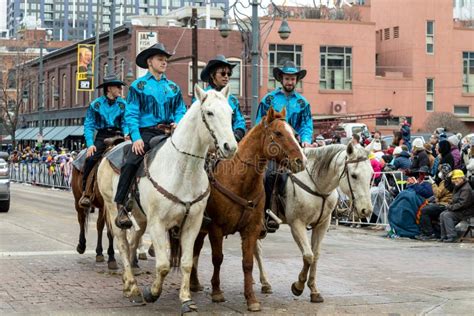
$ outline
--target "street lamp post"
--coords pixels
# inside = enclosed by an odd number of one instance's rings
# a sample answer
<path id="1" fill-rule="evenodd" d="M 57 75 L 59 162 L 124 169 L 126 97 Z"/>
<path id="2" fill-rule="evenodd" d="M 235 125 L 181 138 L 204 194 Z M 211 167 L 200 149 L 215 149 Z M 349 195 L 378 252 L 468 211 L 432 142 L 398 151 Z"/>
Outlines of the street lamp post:
<path id="1" fill-rule="evenodd" d="M 44 76 L 43 57 L 44 41 L 52 34 L 52 30 L 47 30 L 44 38 L 40 39 L 40 45 L 39 68 L 39 78 L 38 101 L 39 101 L 38 108 L 39 129 L 38 138 L 38 143 L 42 143 L 43 139 L 43 123 L 44 101 Z"/>
<path id="2" fill-rule="evenodd" d="M 260 0 L 249 0 L 252 7 L 251 25 L 252 29 L 252 44 L 250 54 L 251 54 L 252 80 L 252 87 L 251 91 L 252 95 L 251 110 L 251 125 L 254 126 L 255 124 L 259 101 L 259 62 L 260 54 L 259 56 L 260 40 L 260 20 L 258 14 L 258 8 L 260 4 Z M 225 38 L 230 34 L 231 28 L 228 21 L 229 21 L 227 11 L 219 28 L 221 36 Z M 278 32 L 281 39 L 286 40 L 289 36 L 291 32 L 285 16 L 278 31 Z M 276 11 L 283 13 L 279 8 L 275 7 Z M 233 5 L 233 6 L 237 5 L 238 1 Z"/>
<path id="3" fill-rule="evenodd" d="M 108 64 L 107 75 L 110 77 L 114 75 L 114 51 L 113 47 L 114 43 L 114 39 L 115 17 L 115 0 L 111 0 L 110 15 L 109 39 L 108 44 Z"/>

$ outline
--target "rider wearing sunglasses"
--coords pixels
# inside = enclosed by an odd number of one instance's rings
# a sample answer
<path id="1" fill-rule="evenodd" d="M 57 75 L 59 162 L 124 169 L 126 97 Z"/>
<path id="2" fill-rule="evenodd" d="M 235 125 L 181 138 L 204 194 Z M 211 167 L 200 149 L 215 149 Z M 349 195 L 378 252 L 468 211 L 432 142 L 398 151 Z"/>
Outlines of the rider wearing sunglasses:
<path id="1" fill-rule="evenodd" d="M 237 65 L 229 63 L 223 55 L 218 55 L 213 59 L 211 59 L 201 73 L 201 81 L 208 83 L 208 87 L 206 87 L 206 91 L 213 89 L 219 91 L 223 89 L 230 82 L 230 78 L 232 75 L 232 69 Z M 239 100 L 234 95 L 230 94 L 228 98 L 228 101 L 233 111 L 232 118 L 232 126 L 235 138 L 238 142 L 245 136 L 246 130 L 245 120 L 240 110 Z"/>

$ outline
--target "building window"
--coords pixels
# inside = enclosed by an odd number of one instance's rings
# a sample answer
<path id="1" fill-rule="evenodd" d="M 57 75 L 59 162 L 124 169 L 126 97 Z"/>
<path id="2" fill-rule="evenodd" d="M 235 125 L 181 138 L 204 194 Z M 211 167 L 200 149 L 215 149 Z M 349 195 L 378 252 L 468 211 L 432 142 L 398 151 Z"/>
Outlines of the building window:
<path id="1" fill-rule="evenodd" d="M 455 115 L 469 115 L 470 113 L 470 106 L 468 105 L 454 105 L 454 111 L 453 111 Z"/>
<path id="2" fill-rule="evenodd" d="M 78 93 L 79 93 L 77 89 L 73 89 L 74 93 L 74 105 L 75 107 L 78 103 Z M 74 78 L 77 78 L 77 69 L 75 72 Z"/>
<path id="3" fill-rule="evenodd" d="M 397 26 L 393 28 L 394 38 L 399 38 L 399 27 Z"/>
<path id="4" fill-rule="evenodd" d="M 242 83 L 241 74 L 242 66 L 242 62 L 240 59 L 234 58 L 228 58 L 229 62 L 236 65 L 233 69 L 232 71 L 232 75 L 230 79 L 231 91 L 232 94 L 237 97 L 242 95 L 242 88 L 241 90 Z"/>
<path id="5" fill-rule="evenodd" d="M 108 65 L 109 64 L 105 63 L 103 69 L 104 70 L 103 77 L 104 79 L 107 75 L 108 69 Z"/>
<path id="6" fill-rule="evenodd" d="M 389 40 L 390 38 L 390 30 L 389 28 L 385 28 L 384 31 L 384 40 Z"/>
<path id="7" fill-rule="evenodd" d="M 474 93 L 474 52 L 463 52 L 463 92 L 466 93 Z"/>
<path id="8" fill-rule="evenodd" d="M 55 96 L 55 77 L 52 77 L 51 79 L 50 90 L 51 108 L 52 109 L 54 109 L 56 105 L 54 104 L 56 103 Z"/>
<path id="9" fill-rule="evenodd" d="M 426 81 L 426 111 L 428 111 L 430 112 L 434 110 L 434 79 L 432 78 L 427 78 Z"/>
<path id="10" fill-rule="evenodd" d="M 394 117 L 388 118 L 376 118 L 376 126 L 399 126 L 400 118 L 401 117 L 395 116 Z M 406 119 L 411 126 L 412 123 L 412 117 L 406 117 Z"/>
<path id="11" fill-rule="evenodd" d="M 320 46 L 320 90 L 352 90 L 352 47 L 336 47 Z"/>
<path id="12" fill-rule="evenodd" d="M 124 75 L 125 71 L 125 60 L 123 59 L 121 59 L 120 64 L 120 78 L 123 82 L 124 81 L 125 73 Z"/>
<path id="13" fill-rule="evenodd" d="M 383 39 L 383 31 L 381 28 L 379 31 L 379 38 L 381 42 Z"/>
<path id="14" fill-rule="evenodd" d="M 426 26 L 426 52 L 429 54 L 433 54 L 434 52 L 434 27 L 435 29 L 434 21 L 427 21 Z"/>
<path id="15" fill-rule="evenodd" d="M 203 70 L 206 65 L 206 63 L 204 62 L 198 61 L 198 83 L 202 89 L 203 88 L 207 87 L 207 82 L 204 82 L 200 79 L 202 70 Z M 193 93 L 192 71 L 192 64 L 193 63 L 189 62 L 188 67 L 188 95 L 192 95 Z"/>
<path id="16" fill-rule="evenodd" d="M 66 84 L 67 82 L 66 74 L 63 74 L 62 77 L 62 81 L 61 86 L 62 90 L 61 97 L 61 107 L 65 107 L 66 105 L 66 96 L 67 88 Z"/>
<path id="17" fill-rule="evenodd" d="M 280 67 L 287 61 L 293 61 L 299 69 L 301 68 L 302 60 L 302 45 L 293 45 L 273 44 L 269 44 L 269 56 L 268 89 L 274 89 L 277 87 L 277 83 L 273 76 L 273 69 L 276 67 Z M 295 87 L 300 89 L 303 86 L 300 80 Z"/>

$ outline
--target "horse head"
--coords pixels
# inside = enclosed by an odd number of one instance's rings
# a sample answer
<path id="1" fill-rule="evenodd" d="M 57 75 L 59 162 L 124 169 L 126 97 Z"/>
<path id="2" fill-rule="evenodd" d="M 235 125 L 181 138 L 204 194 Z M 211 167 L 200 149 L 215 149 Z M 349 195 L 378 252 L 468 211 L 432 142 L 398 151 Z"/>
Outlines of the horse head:
<path id="1" fill-rule="evenodd" d="M 205 91 L 196 84 L 194 90 L 197 99 L 200 103 L 201 119 L 199 124 L 203 127 L 196 130 L 196 133 L 205 133 L 200 135 L 204 139 L 208 139 L 220 156 L 224 158 L 232 158 L 237 150 L 237 143 L 232 131 L 232 110 L 228 102 L 228 98 L 230 93 L 230 86 L 228 85 L 220 92 L 215 90 Z"/>
<path id="2" fill-rule="evenodd" d="M 272 108 L 274 107 L 270 107 L 265 118 L 259 123 L 263 126 L 265 135 L 263 145 L 263 152 L 268 160 L 274 160 L 279 164 L 287 168 L 296 173 L 304 170 L 306 163 L 306 158 L 296 138 L 293 130 L 290 125 L 286 122 L 286 110 L 284 107 L 280 114 Z"/>
<path id="3" fill-rule="evenodd" d="M 354 207 L 360 218 L 361 217 L 368 217 L 372 213 L 373 207 L 371 201 L 370 188 L 370 184 L 373 173 L 373 170 L 369 160 L 367 151 L 361 147 L 352 145 L 352 143 L 347 144 L 346 152 L 345 169 L 339 185 L 342 191 L 351 198 Z"/>

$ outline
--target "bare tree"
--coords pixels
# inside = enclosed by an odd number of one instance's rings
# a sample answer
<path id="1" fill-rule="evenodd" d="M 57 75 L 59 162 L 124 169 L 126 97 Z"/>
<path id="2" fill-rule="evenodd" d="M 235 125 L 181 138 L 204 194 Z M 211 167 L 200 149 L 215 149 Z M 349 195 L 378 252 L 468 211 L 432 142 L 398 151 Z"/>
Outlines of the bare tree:
<path id="1" fill-rule="evenodd" d="M 9 64 L 6 57 L 5 60 L 8 65 L 6 80 L 0 80 L 0 121 L 6 131 L 11 137 L 13 147 L 17 146 L 16 145 L 15 133 L 19 126 L 19 115 L 23 112 L 25 107 L 24 100 L 25 97 L 24 92 L 30 90 L 31 86 L 35 84 L 33 79 L 34 77 L 30 67 L 25 63 L 33 57 L 32 54 L 27 53 L 17 52 L 17 54 L 11 59 Z"/>
<path id="2" fill-rule="evenodd" d="M 429 115 L 425 121 L 425 126 L 428 132 L 433 132 L 437 128 L 444 127 L 446 131 L 454 133 L 460 133 L 464 135 L 469 134 L 469 128 L 461 121 L 460 121 L 458 117 L 451 113 L 447 112 L 437 112 Z"/>

